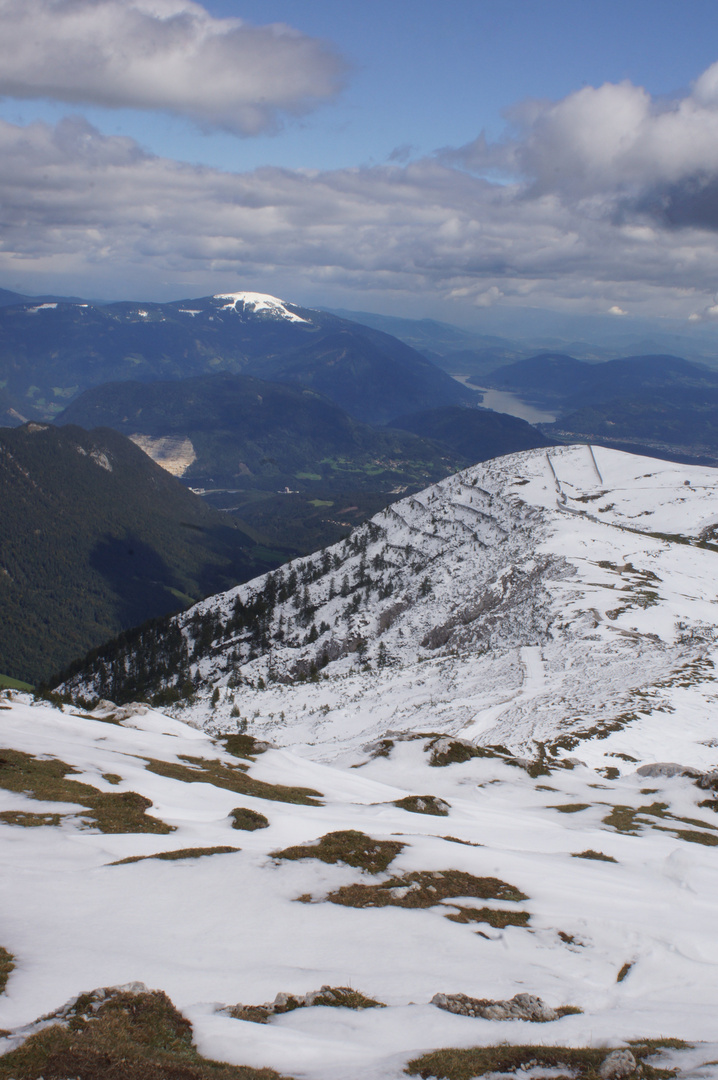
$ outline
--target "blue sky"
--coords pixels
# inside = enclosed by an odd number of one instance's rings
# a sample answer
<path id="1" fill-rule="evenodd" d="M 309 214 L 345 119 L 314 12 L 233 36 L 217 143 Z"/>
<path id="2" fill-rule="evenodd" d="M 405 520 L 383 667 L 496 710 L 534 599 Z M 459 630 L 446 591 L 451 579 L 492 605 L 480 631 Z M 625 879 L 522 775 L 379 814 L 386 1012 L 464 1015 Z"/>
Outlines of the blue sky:
<path id="1" fill-rule="evenodd" d="M 162 299 L 236 287 L 273 291 L 301 302 L 439 316 L 466 324 L 495 307 L 526 306 L 568 312 L 711 321 L 717 317 L 718 151 L 718 5 L 700 0 L 573 0 L 448 0 L 441 8 L 427 0 L 366 0 L 361 4 L 324 0 L 74 0 L 0 0 L 0 154 L 0 283 L 8 287 Z M 278 37 L 270 23 L 286 23 L 295 33 Z"/>
<path id="2" fill-rule="evenodd" d="M 280 133 L 243 139 L 219 133 L 202 134 L 183 118 L 136 110 L 110 110 L 83 106 L 82 112 L 105 133 L 131 135 L 158 154 L 226 169 L 249 169 L 264 165 L 327 169 L 386 162 L 394 150 L 408 148 L 413 157 L 471 141 L 484 129 L 492 140 L 500 137 L 506 126 L 505 112 L 526 98 L 560 99 L 582 86 L 629 80 L 659 96 L 685 92 L 692 81 L 718 57 L 718 5 L 712 0 L 470 0 L 447 0 L 440 10 L 435 0 L 300 0 L 206 0 L 204 7 L 219 18 L 239 17 L 256 25 L 282 21 L 310 36 L 329 40 L 349 64 L 344 91 L 301 121 L 286 121 Z M 67 104 L 5 98 L 0 104 L 0 115 L 19 123 L 40 117 L 55 122 L 68 112 Z"/>

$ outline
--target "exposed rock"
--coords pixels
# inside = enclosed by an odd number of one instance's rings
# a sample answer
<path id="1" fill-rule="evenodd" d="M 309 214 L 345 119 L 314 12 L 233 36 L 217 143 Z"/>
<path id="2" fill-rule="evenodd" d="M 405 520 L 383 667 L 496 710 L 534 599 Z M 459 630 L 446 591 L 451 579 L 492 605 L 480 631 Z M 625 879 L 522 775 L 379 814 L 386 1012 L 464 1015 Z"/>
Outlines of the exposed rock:
<path id="1" fill-rule="evenodd" d="M 227 1006 L 216 1010 L 234 1018 L 257 1023 L 268 1023 L 272 1017 L 301 1008 L 315 1006 L 345 1007 L 357 1010 L 376 1007 L 385 1007 L 382 1002 L 368 997 L 349 987 L 331 987 L 325 984 L 320 990 L 301 995 L 293 995 L 279 992 L 273 1001 L 262 1005 L 243 1005 Z"/>
<path id="2" fill-rule="evenodd" d="M 532 1022 L 550 1022 L 559 1018 L 560 1013 L 546 1005 L 539 997 L 525 993 L 515 995 L 510 1001 L 475 999 L 463 994 L 444 994 L 438 993 L 432 998 L 431 1003 L 442 1009 L 456 1014 L 493 1020 L 512 1020 L 517 1019 Z"/>
<path id="3" fill-rule="evenodd" d="M 637 775 L 647 778 L 670 778 L 678 776 L 688 776 L 693 778 L 697 778 L 701 776 L 700 771 L 693 768 L 676 763 L 668 762 L 661 763 L 653 763 L 641 766 L 636 770 Z"/>
<path id="4" fill-rule="evenodd" d="M 637 1067 L 637 1060 L 629 1049 L 611 1051 L 600 1066 L 598 1075 L 603 1080 L 620 1080 L 635 1074 Z"/>

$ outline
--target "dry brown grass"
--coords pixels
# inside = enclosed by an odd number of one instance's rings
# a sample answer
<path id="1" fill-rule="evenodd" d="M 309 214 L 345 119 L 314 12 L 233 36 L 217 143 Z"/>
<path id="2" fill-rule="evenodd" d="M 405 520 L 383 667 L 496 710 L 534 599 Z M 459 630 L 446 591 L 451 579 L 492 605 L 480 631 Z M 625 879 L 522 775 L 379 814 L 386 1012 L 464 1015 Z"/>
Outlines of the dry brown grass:
<path id="1" fill-rule="evenodd" d="M 170 861 L 201 858 L 199 857 L 238 852 L 240 848 L 228 846 L 184 848 L 150 855 L 125 857 L 107 865 L 116 866 L 150 860 L 161 860 Z"/>
<path id="2" fill-rule="evenodd" d="M 457 911 L 446 915 L 447 919 L 459 923 L 485 923 L 500 930 L 510 926 L 526 927 L 529 923 L 530 913 L 525 911 L 514 911 L 486 908 L 477 908 L 465 907 L 457 905 Z"/>
<path id="3" fill-rule="evenodd" d="M 580 853 L 572 853 L 572 857 L 581 858 L 591 860 L 601 861 L 613 863 L 617 863 L 617 860 L 613 857 L 592 849 L 588 849 Z"/>
<path id="4" fill-rule="evenodd" d="M 218 759 L 204 759 L 181 755 L 181 763 L 161 761 L 157 759 L 146 759 L 148 770 L 162 776 L 188 783 L 206 783 L 247 796 L 252 796 L 271 801 L 314 806 L 322 805 L 318 800 L 322 798 L 321 793 L 312 789 L 271 784 L 257 780 L 247 775 L 247 765 L 225 763 Z"/>
<path id="5" fill-rule="evenodd" d="M 439 816 L 447 816 L 450 808 L 447 803 L 433 795 L 429 795 L 419 796 L 415 795 L 405 797 L 401 799 L 394 801 L 393 805 L 413 813 L 418 813 Z"/>
<path id="6" fill-rule="evenodd" d="M 529 898 L 519 890 L 495 877 L 478 877 L 462 871 L 447 870 L 443 871 L 419 871 L 393 877 L 377 884 L 358 884 L 343 886 L 326 897 L 332 903 L 359 908 L 394 906 L 406 908 L 424 908 L 431 907 L 446 899 L 468 897 L 483 899 L 497 899 L 511 901 L 521 901 Z"/>
<path id="7" fill-rule="evenodd" d="M 16 811 L 5 811 L 0 814 L 0 822 L 13 826 L 24 827 L 55 826 L 59 825 L 65 815 L 54 813 L 46 814 Z"/>
<path id="8" fill-rule="evenodd" d="M 76 803 L 86 808 L 77 816 L 104 833 L 151 833 L 166 834 L 173 831 L 173 827 L 156 818 L 149 816 L 146 812 L 152 805 L 151 800 L 134 792 L 109 793 L 101 792 L 89 784 L 74 779 L 72 775 L 78 771 L 59 759 L 41 759 L 15 750 L 1 749 L 0 754 L 0 787 L 15 792 L 22 793 L 38 800 Z M 23 823 L 29 825 L 47 823 L 30 820 Z M 23 824 L 17 819 L 10 824 Z"/>
<path id="9" fill-rule="evenodd" d="M 90 995 L 79 999 L 67 1023 L 50 1026 L 27 1039 L 19 1048 L 0 1058 L 0 1080 L 66 1080 L 73 1077 L 82 1080 L 283 1080 L 274 1070 L 232 1066 L 202 1058 L 192 1044 L 191 1025 L 174 1007 L 164 993 L 156 991 L 140 993 L 116 992 L 93 1012 Z"/>
<path id="10" fill-rule="evenodd" d="M 448 1048 L 432 1051 L 408 1062 L 406 1073 L 439 1080 L 469 1080 L 491 1073 L 512 1073 L 531 1068 L 561 1069 L 559 1080 L 599 1080 L 599 1068 L 611 1050 L 603 1048 L 586 1048 L 500 1045 L 465 1049 Z M 668 1080 L 676 1076 L 676 1070 L 665 1070 L 650 1064 L 647 1059 L 668 1048 L 683 1048 L 687 1045 L 679 1040 L 652 1040 L 631 1044 L 630 1048 L 639 1065 L 640 1072 L 632 1074 L 644 1080 Z"/>
<path id="11" fill-rule="evenodd" d="M 294 846 L 271 854 L 276 858 L 290 860 L 315 859 L 328 863 L 342 863 L 375 874 L 384 872 L 392 861 L 404 849 L 405 844 L 396 841 L 376 840 L 357 830 L 344 830 L 326 834 L 314 843 Z"/>
<path id="12" fill-rule="evenodd" d="M 231 811 L 230 816 L 232 820 L 232 828 L 245 831 L 254 831 L 268 827 L 270 823 L 266 816 L 254 810 L 242 807 L 238 807 Z"/>
<path id="13" fill-rule="evenodd" d="M 0 946 L 0 995 L 4 992 L 9 977 L 15 966 L 13 955 Z"/>

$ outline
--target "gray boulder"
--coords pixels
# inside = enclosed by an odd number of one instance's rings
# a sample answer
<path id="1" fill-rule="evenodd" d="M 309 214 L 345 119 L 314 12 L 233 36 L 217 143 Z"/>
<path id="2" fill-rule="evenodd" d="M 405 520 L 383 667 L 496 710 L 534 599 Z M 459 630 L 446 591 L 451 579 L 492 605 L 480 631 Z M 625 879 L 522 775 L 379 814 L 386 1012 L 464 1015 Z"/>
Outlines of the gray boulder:
<path id="1" fill-rule="evenodd" d="M 601 1080 L 621 1080 L 634 1075 L 637 1069 L 637 1061 L 630 1050 L 625 1049 L 612 1051 L 604 1060 L 599 1068 L 598 1073 Z"/>
<path id="2" fill-rule="evenodd" d="M 432 998 L 431 1003 L 440 1008 L 456 1014 L 493 1020 L 512 1020 L 516 1019 L 531 1022 L 549 1022 L 558 1019 L 561 1014 L 548 1006 L 538 997 L 524 993 L 515 995 L 510 1001 L 475 999 L 463 994 L 443 994 L 439 993 Z"/>

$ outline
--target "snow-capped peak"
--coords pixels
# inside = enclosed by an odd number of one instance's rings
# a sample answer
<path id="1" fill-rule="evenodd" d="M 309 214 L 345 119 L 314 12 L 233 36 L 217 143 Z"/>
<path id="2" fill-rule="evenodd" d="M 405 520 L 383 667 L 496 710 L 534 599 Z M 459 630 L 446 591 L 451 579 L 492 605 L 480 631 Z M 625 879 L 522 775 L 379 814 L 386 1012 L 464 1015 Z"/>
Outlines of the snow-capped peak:
<path id="1" fill-rule="evenodd" d="M 308 320 L 302 318 L 288 309 L 284 301 L 268 294 L 249 292 L 236 292 L 225 294 L 216 294 L 212 299 L 229 301 L 222 306 L 222 310 L 232 310 L 237 311 L 237 305 L 241 304 L 243 308 L 252 310 L 254 314 L 265 313 L 271 317 L 298 323 L 308 323 Z"/>

